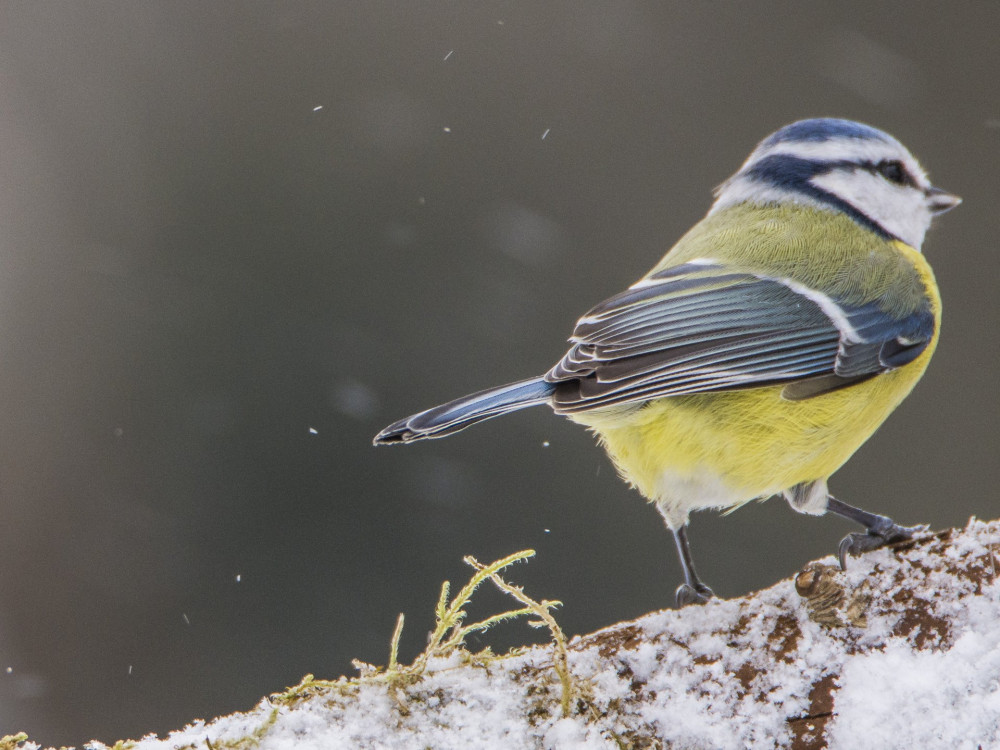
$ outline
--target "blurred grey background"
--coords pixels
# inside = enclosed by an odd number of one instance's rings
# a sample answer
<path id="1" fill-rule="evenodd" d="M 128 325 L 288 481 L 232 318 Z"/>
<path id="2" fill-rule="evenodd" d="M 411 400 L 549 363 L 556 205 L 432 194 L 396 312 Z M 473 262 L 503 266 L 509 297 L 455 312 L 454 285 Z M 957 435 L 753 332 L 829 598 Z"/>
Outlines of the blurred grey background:
<path id="1" fill-rule="evenodd" d="M 936 528 L 997 515 L 997 245 L 1000 194 L 999 3 L 686 3 L 474 2 L 120 2 L 0 4 L 0 717 L 0 734 L 20 730 L 49 745 L 134 737 L 242 708 L 312 672 L 328 678 L 351 672 L 350 658 L 384 663 L 397 612 L 407 613 L 402 658 L 411 659 L 423 644 L 441 580 L 466 581 L 465 553 L 486 560 L 532 546 L 539 556 L 510 572 L 533 595 L 564 600 L 560 621 L 577 634 L 670 605 L 680 571 L 657 512 L 617 480 L 607 459 L 583 430 L 539 408 L 483 425 L 450 440 L 376 451 L 370 437 L 387 422 L 466 392 L 539 373 L 558 359 L 577 315 L 638 278 L 710 206 L 710 190 L 735 170 L 761 137 L 795 119 L 826 114 L 860 119 L 892 132 L 918 155 L 939 185 L 964 196 L 965 204 L 938 222 L 925 246 L 943 288 L 946 321 L 938 354 L 916 392 L 831 484 L 843 500 Z M 724 597 L 769 585 L 834 548 L 847 523 L 799 516 L 778 499 L 724 516 L 697 514 L 690 534 L 703 577 Z M 503 648 L 536 636 L 518 624 L 471 645 Z M 505 603 L 484 590 L 482 613 Z"/>

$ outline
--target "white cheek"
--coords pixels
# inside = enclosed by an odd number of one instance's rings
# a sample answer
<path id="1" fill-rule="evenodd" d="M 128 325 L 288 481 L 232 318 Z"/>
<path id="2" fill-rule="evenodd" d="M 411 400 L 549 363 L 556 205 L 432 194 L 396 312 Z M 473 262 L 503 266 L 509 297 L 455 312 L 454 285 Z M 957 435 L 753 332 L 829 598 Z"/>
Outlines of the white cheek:
<path id="1" fill-rule="evenodd" d="M 842 199 L 890 233 L 916 249 L 920 249 L 931 219 L 922 192 L 910 187 L 893 185 L 877 175 L 862 171 L 834 171 L 811 178 L 811 182 L 818 187 Z"/>

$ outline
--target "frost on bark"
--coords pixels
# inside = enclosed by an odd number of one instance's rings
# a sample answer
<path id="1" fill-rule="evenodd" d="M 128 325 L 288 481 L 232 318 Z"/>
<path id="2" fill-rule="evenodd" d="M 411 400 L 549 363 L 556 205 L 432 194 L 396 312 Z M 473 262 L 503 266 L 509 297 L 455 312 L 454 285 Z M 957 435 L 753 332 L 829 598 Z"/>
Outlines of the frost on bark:
<path id="1" fill-rule="evenodd" d="M 1000 747 L 1000 584 L 997 580 L 1000 522 L 972 522 L 963 530 L 949 530 L 849 560 L 848 571 L 839 571 L 831 558 L 805 566 L 797 575 L 745 597 L 655 613 L 570 641 L 564 658 L 554 659 L 554 645 L 533 647 L 514 656 L 472 655 L 460 648 L 424 660 L 421 671 L 366 671 L 361 678 L 328 682 L 307 681 L 285 693 L 273 695 L 248 712 L 190 725 L 162 740 L 149 736 L 137 744 L 144 748 L 393 748 L 715 748 L 955 748 Z"/>
<path id="2" fill-rule="evenodd" d="M 721 607 L 720 617 L 707 610 L 694 614 L 653 615 L 572 642 L 571 649 L 582 654 L 595 649 L 604 668 L 629 681 L 630 696 L 614 707 L 627 733 L 647 746 L 711 746 L 713 735 L 722 747 L 780 746 L 803 750 L 830 747 L 959 747 L 967 739 L 970 748 L 987 747 L 1000 740 L 1000 674 L 974 674 L 975 650 L 996 666 L 1000 629 L 988 622 L 1000 615 L 997 580 L 999 524 L 972 523 L 963 531 L 949 530 L 850 562 L 845 573 L 830 560 L 809 564 L 794 578 Z M 701 731 L 675 715 L 672 721 L 658 720 L 679 690 L 697 708 L 698 722 L 740 723 L 743 731 Z M 654 662 L 670 664 L 664 669 L 643 667 L 638 678 L 633 664 L 648 661 L 640 655 L 651 648 Z M 947 714 L 971 727 L 967 737 L 947 729 Z M 956 685 L 942 674 L 951 671 L 950 661 L 967 672 Z M 988 715 L 967 716 L 962 704 L 974 709 L 979 702 Z M 947 655 L 962 640 L 961 654 L 950 660 Z M 914 676 L 923 677 L 920 684 L 906 684 Z M 756 732 L 751 717 L 762 719 Z M 678 736 L 670 726 L 685 727 Z M 781 715 L 783 727 L 772 721 Z"/>

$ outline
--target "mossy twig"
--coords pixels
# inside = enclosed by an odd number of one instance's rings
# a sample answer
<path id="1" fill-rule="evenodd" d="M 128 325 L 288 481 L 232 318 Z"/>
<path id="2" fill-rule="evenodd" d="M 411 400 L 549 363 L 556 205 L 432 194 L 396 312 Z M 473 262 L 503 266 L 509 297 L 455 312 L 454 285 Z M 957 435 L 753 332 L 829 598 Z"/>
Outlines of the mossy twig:
<path id="1" fill-rule="evenodd" d="M 28 740 L 28 735 L 23 732 L 14 734 L 10 734 L 0 737 L 0 750 L 16 750 L 18 745 Z"/>
<path id="2" fill-rule="evenodd" d="M 475 569 L 474 575 L 452 599 L 450 582 L 444 581 L 435 609 L 435 626 L 429 635 L 427 647 L 409 665 L 400 665 L 398 653 L 405 615 L 399 614 L 390 643 L 390 651 L 387 666 L 383 668 L 357 660 L 353 662 L 360 675 L 352 679 L 342 677 L 336 681 L 318 680 L 307 674 L 299 684 L 271 697 L 274 702 L 291 703 L 320 690 L 335 690 L 344 695 L 351 694 L 364 684 L 385 684 L 405 712 L 399 691 L 421 680 L 433 659 L 446 659 L 463 647 L 470 634 L 487 630 L 497 624 L 521 617 L 537 617 L 530 624 L 535 627 L 549 627 L 555 647 L 554 665 L 562 686 L 562 707 L 564 715 L 568 715 L 575 692 L 568 666 L 565 636 L 550 612 L 562 602 L 548 600 L 536 601 L 523 592 L 522 588 L 508 583 L 498 574 L 506 568 L 534 556 L 534 550 L 524 550 L 484 565 L 469 555 L 463 560 Z M 502 612 L 466 625 L 467 608 L 475 591 L 488 579 L 502 591 L 515 598 L 523 607 Z M 480 663 L 500 658 L 487 649 L 481 653 Z M 472 661 L 473 655 L 467 654 L 464 662 Z M 504 656 L 520 652 L 516 650 Z"/>
<path id="3" fill-rule="evenodd" d="M 489 577 L 499 589 L 527 606 L 508 614 L 536 616 L 539 620 L 529 620 L 528 624 L 534 627 L 548 627 L 553 641 L 553 665 L 559 677 L 562 688 L 561 705 L 563 716 L 570 716 L 575 691 L 573 681 L 568 664 L 567 638 L 551 612 L 554 607 L 561 606 L 561 602 L 545 600 L 537 601 L 525 594 L 522 587 L 508 583 L 496 571 L 489 573 Z M 484 566 L 471 556 L 465 556 L 464 561 L 478 570 L 485 571 L 488 566 Z"/>

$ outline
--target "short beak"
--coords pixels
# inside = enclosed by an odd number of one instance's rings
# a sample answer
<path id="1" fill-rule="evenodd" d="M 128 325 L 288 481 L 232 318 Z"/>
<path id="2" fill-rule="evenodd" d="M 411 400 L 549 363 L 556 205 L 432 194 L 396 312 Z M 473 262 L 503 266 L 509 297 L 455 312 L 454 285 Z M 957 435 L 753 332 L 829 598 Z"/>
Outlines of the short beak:
<path id="1" fill-rule="evenodd" d="M 936 187 L 930 187 L 925 192 L 928 207 L 932 214 L 937 215 L 944 213 L 960 204 L 963 200 L 959 197 Z"/>

